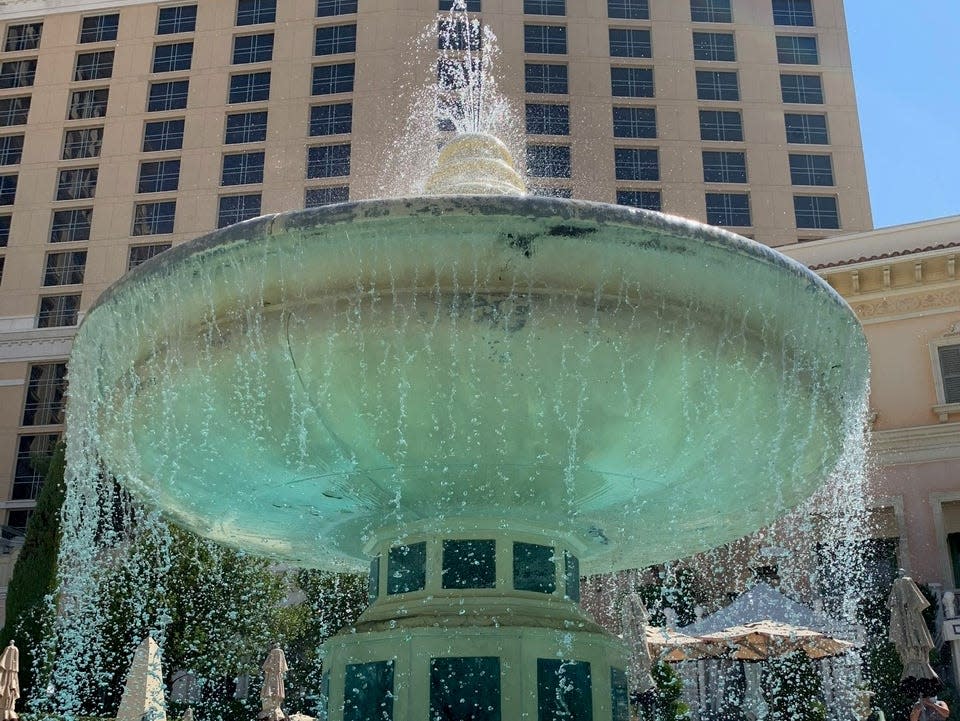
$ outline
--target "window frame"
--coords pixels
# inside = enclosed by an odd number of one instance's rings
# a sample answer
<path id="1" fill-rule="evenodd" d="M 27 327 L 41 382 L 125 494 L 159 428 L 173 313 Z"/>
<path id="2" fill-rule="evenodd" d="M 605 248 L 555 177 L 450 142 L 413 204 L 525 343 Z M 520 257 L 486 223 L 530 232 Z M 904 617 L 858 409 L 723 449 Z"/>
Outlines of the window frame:
<path id="1" fill-rule="evenodd" d="M 831 153 L 796 153 L 790 152 L 788 156 L 788 163 L 790 171 L 791 185 L 805 187 L 836 187 L 836 182 Z M 820 163 L 825 159 L 827 167 L 814 167 Z M 805 163 L 805 167 L 799 167 L 801 162 Z M 801 182 L 807 179 L 811 182 Z"/>
<path id="2" fill-rule="evenodd" d="M 45 254 L 43 278 L 41 284 L 41 288 L 52 288 L 79 285 L 83 285 L 88 252 L 85 248 L 49 251 Z M 54 259 L 63 258 L 62 264 Z"/>
<path id="3" fill-rule="evenodd" d="M 118 12 L 84 16 L 81 21 L 80 26 L 78 44 L 109 42 L 116 41 L 119 29 L 120 15 Z M 91 26 L 87 27 L 89 21 L 94 21 Z"/>
<path id="4" fill-rule="evenodd" d="M 146 112 L 166 112 L 186 109 L 189 102 L 189 79 L 183 78 L 150 82 L 148 86 Z M 155 93 L 155 89 L 163 89 L 163 93 Z M 160 103 L 154 108 L 155 102 Z"/>
<path id="5" fill-rule="evenodd" d="M 352 150 L 350 143 L 331 143 L 308 146 L 306 157 L 306 179 L 318 179 L 349 177 L 351 172 Z"/>
<path id="6" fill-rule="evenodd" d="M 7 25 L 4 37 L 3 51 L 7 53 L 39 50 L 39 46 L 42 38 L 43 26 L 43 20 L 29 22 L 13 23 Z M 11 38 L 11 31 L 19 29 L 30 29 L 34 34 L 29 36 L 25 35 Z"/>
<path id="7" fill-rule="evenodd" d="M 569 95 L 569 73 L 568 66 L 563 63 L 524 63 L 524 89 L 526 93 L 556 95 Z M 549 77 L 551 70 L 546 70 L 541 78 L 532 77 L 531 70 L 535 68 L 550 69 L 563 68 L 562 78 Z M 530 89 L 537 86 L 536 83 L 542 83 L 541 87 L 548 88 L 543 90 Z M 556 83 L 556 87 L 562 87 L 562 90 L 554 90 L 552 83 Z"/>
<path id="8" fill-rule="evenodd" d="M 836 195 L 822 195 L 807 193 L 793 194 L 795 221 L 797 229 L 802 231 L 809 230 L 841 230 L 842 224 L 840 213 L 839 200 Z M 798 221 L 800 211 L 797 206 L 797 200 L 804 200 L 819 201 L 823 199 L 833 200 L 833 214 L 836 218 L 836 226 L 819 223 L 815 225 L 801 225 Z M 809 212 L 817 217 L 824 215 L 824 211 L 820 208 L 811 208 Z"/>
<path id="9" fill-rule="evenodd" d="M 705 201 L 706 215 L 708 224 L 720 227 L 752 227 L 752 210 L 750 202 L 750 194 L 746 192 L 719 192 L 709 191 L 705 193 Z M 744 224 L 720 222 L 710 221 L 710 215 L 711 211 L 710 198 L 711 196 L 723 198 L 727 199 L 732 198 L 744 198 L 746 201 L 746 209 L 742 209 L 729 207 L 724 207 L 722 212 L 739 213 L 746 212 L 748 223 Z"/>
<path id="10" fill-rule="evenodd" d="M 565 103 L 525 103 L 525 131 L 527 135 L 568 136 L 570 132 L 570 122 L 569 105 Z M 540 117 L 535 116 L 539 110 Z"/>
<path id="11" fill-rule="evenodd" d="M 826 113 L 792 113 L 784 112 L 785 139 L 788 144 L 805 145 L 830 145 L 830 140 L 828 117 Z M 789 120 L 791 116 L 803 119 L 800 122 L 799 135 L 795 129 L 794 134 L 791 138 L 791 125 Z M 823 121 L 822 128 L 812 128 L 808 122 L 812 117 Z M 817 139 L 822 129 L 822 143 Z"/>
<path id="12" fill-rule="evenodd" d="M 257 217 L 262 215 L 262 195 L 259 191 L 255 193 L 225 194 L 218 196 L 217 213 L 217 229 L 222 228 Z M 244 200 L 234 209 L 224 208 L 224 202 L 229 200 Z M 251 213 L 252 208 L 248 210 L 246 200 L 256 199 L 256 213 Z M 230 222 L 223 222 L 226 212 L 235 212 L 237 219 L 230 219 Z"/>
<path id="13" fill-rule="evenodd" d="M 812 0 L 772 0 L 771 4 L 773 24 L 780 27 L 814 27 L 816 23 Z M 805 5 L 806 8 L 797 8 L 798 5 Z M 809 22 L 802 21 L 809 18 Z"/>
<path id="14" fill-rule="evenodd" d="M 50 243 L 63 243 L 84 242 L 90 239 L 94 210 L 92 206 L 85 207 L 54 209 L 51 214 L 50 228 L 48 236 Z M 55 233 L 68 233 L 69 237 L 61 239 L 55 239 Z M 58 216 L 67 218 L 68 222 L 58 221 Z M 77 218 L 81 218 L 86 222 L 77 222 Z"/>
<path id="15" fill-rule="evenodd" d="M 743 120 L 742 111 L 738 109 L 726 109 L 700 108 L 699 113 L 700 139 L 705 142 L 744 142 L 744 137 Z M 704 113 L 712 113 L 717 115 L 719 122 L 714 124 L 717 129 L 716 137 L 705 137 L 705 127 L 709 127 L 709 123 L 705 126 Z M 723 122 L 723 117 L 729 115 L 733 115 L 737 117 L 737 121 L 736 126 Z M 726 137 L 728 127 L 732 130 L 736 129 L 738 137 Z"/>
<path id="16" fill-rule="evenodd" d="M 613 27 L 608 28 L 609 56 L 613 58 L 629 58 L 652 59 L 652 33 L 650 28 L 624 28 Z"/>
<path id="17" fill-rule="evenodd" d="M 77 326 L 79 318 L 79 306 L 81 293 L 42 294 L 38 300 L 38 309 L 35 321 L 35 328 L 73 327 Z M 73 308 L 55 308 L 44 315 L 43 303 L 53 299 L 58 299 L 65 302 L 60 305 L 69 305 L 68 300 L 73 304 Z M 72 322 L 51 324 L 43 321 L 54 317 L 55 312 L 57 318 L 64 317 L 72 320 Z"/>
<path id="18" fill-rule="evenodd" d="M 568 179 L 572 177 L 572 162 L 571 147 L 567 145 L 534 143 L 527 143 L 525 150 L 527 174 L 532 178 L 559 178 Z M 530 157 L 534 154 L 544 153 L 548 154 L 552 152 L 556 154 L 557 158 L 549 159 L 543 165 L 552 169 L 555 165 L 560 172 L 556 173 L 544 173 L 537 167 L 539 159 L 535 161 Z"/>
<path id="19" fill-rule="evenodd" d="M 261 110 L 252 110 L 226 114 L 224 128 L 224 145 L 235 145 L 262 142 L 266 140 L 269 119 L 267 109 Z M 254 116 L 263 116 L 263 122 L 262 126 L 254 124 L 248 126 L 248 122 Z M 244 120 L 243 124 L 236 128 L 231 128 L 231 121 L 235 118 L 240 118 Z M 231 139 L 231 133 L 240 133 L 235 139 Z"/>
<path id="20" fill-rule="evenodd" d="M 179 191 L 179 181 L 181 166 L 180 157 L 154 160 L 144 160 L 139 163 L 136 194 L 172 193 Z"/>
<path id="21" fill-rule="evenodd" d="M 825 95 L 823 87 L 822 77 L 820 74 L 798 73 L 780 73 L 781 96 L 781 100 L 784 104 L 797 105 L 825 105 Z M 805 98 L 814 91 L 800 85 L 806 85 L 807 81 L 815 80 L 818 87 L 816 91 L 820 100 L 811 101 L 806 99 L 792 100 L 787 100 L 787 88 L 783 85 L 786 78 L 796 79 L 798 81 L 795 88 L 790 89 L 791 93 L 796 92 L 798 98 Z"/>
<path id="22" fill-rule="evenodd" d="M 185 130 L 185 118 L 166 118 L 158 120 L 145 120 L 142 137 L 141 152 L 148 153 L 182 150 Z M 159 128 L 159 132 L 152 132 L 152 127 L 155 131 Z"/>
<path id="23" fill-rule="evenodd" d="M 524 23 L 524 53 L 540 55 L 566 55 L 568 47 L 568 35 L 566 25 L 548 24 Z"/>
<path id="24" fill-rule="evenodd" d="M 176 217 L 176 199 L 167 199 L 165 200 L 153 200 L 135 203 L 131 231 L 131 237 L 142 237 L 160 235 L 166 235 L 174 233 Z M 140 233 L 140 226 L 149 230 Z M 148 215 L 146 209 L 150 209 L 153 214 Z M 128 270 L 131 268 L 128 256 Z M 142 217 L 138 217 L 141 213 L 141 209 L 143 209 Z"/>
<path id="25" fill-rule="evenodd" d="M 623 97 L 636 98 L 654 98 L 656 90 L 655 83 L 655 71 L 654 67 L 636 66 L 611 66 L 610 70 L 611 84 L 611 96 L 615 98 Z M 648 83 L 645 78 L 634 77 L 634 76 L 649 75 L 649 94 L 645 93 Z M 621 89 L 626 90 L 638 89 L 639 93 L 629 93 L 617 92 Z M 619 79 L 615 76 L 619 74 L 621 70 L 626 78 Z"/>
<path id="26" fill-rule="evenodd" d="M 626 188 L 616 188 L 616 204 L 624 206 L 662 212 L 662 191 L 658 189 Z M 645 204 L 643 203 L 630 203 L 623 200 L 626 194 L 636 194 L 642 196 L 649 194 L 656 197 L 656 203 Z M 649 207 L 653 205 L 657 207 Z"/>
<path id="27" fill-rule="evenodd" d="M 151 66 L 151 71 L 153 74 L 183 71 L 191 70 L 194 45 L 192 40 L 163 43 L 154 45 Z M 169 56 L 163 57 L 161 55 L 169 52 Z"/>
<path id="28" fill-rule="evenodd" d="M 649 0 L 607 0 L 607 19 L 650 20 Z"/>
<path id="29" fill-rule="evenodd" d="M 271 70 L 262 70 L 246 73 L 235 73 L 230 75 L 228 83 L 227 104 L 232 105 L 269 101 L 272 82 Z"/>
<path id="30" fill-rule="evenodd" d="M 0 64 L 0 90 L 24 88 L 33 87 L 36 75 L 37 57 L 5 60 Z"/>
<path id="31" fill-rule="evenodd" d="M 198 4 L 185 4 L 158 8 L 158 13 L 156 31 L 155 35 L 167 35 L 189 33 L 195 32 Z M 173 18 L 164 19 L 164 13 L 172 13 Z M 185 18 L 182 11 L 191 9 L 193 13 L 188 13 Z M 182 23 L 188 25 L 188 27 L 181 27 Z M 165 28 L 165 24 L 169 26 Z"/>
<path id="32" fill-rule="evenodd" d="M 320 96 L 337 95 L 354 92 L 356 73 L 356 65 L 354 61 L 342 63 L 329 63 L 314 65 L 311 74 L 311 96 Z M 349 77 L 339 78 L 341 70 L 349 69 Z M 319 78 L 319 77 L 328 68 L 330 72 L 330 78 Z M 320 87 L 329 87 L 332 89 L 319 91 Z M 326 84 L 321 86 L 321 82 Z M 344 87 L 340 87 L 341 83 Z"/>
<path id="33" fill-rule="evenodd" d="M 32 95 L 23 95 L 0 98 L 0 128 L 17 127 L 28 124 L 29 114 L 32 103 Z"/>
<path id="34" fill-rule="evenodd" d="M 737 70 L 717 70 L 697 69 L 695 77 L 697 95 L 697 99 L 702 101 L 723 102 L 739 102 L 741 98 L 739 88 L 739 74 Z M 736 82 L 735 87 L 735 92 L 733 97 L 724 97 L 725 87 L 730 88 L 721 81 L 727 76 L 733 76 Z M 706 97 L 701 94 L 701 89 L 708 86 L 701 84 L 701 76 L 708 75 L 712 76 L 711 82 L 709 88 L 715 92 L 713 97 Z"/>
<path id="35" fill-rule="evenodd" d="M 69 126 L 64 129 L 61 151 L 61 160 L 84 160 L 99 157 L 102 150 L 104 125 L 76 127 Z M 99 138 L 91 140 L 90 135 L 91 131 L 99 131 Z M 76 152 L 68 156 L 68 147 Z M 79 138 L 71 139 L 71 135 L 80 134 Z M 79 153 L 84 150 L 84 154 Z"/>
<path id="36" fill-rule="evenodd" d="M 776 35 L 775 39 L 778 63 L 786 65 L 820 65 L 818 36 L 812 35 Z M 811 47 L 806 41 L 812 41 Z"/>
<path id="37" fill-rule="evenodd" d="M 317 0 L 315 8 L 315 17 L 332 17 L 336 16 L 356 14 L 357 10 L 358 0 Z M 329 5 L 332 10 L 331 12 L 321 12 L 321 5 Z M 345 6 L 352 9 L 343 10 L 341 6 Z"/>
<path id="38" fill-rule="evenodd" d="M 265 151 L 261 149 L 229 153 L 224 153 L 222 157 L 221 168 L 220 187 L 227 187 L 263 184 L 265 165 Z"/>
<path id="39" fill-rule="evenodd" d="M 77 167 L 61 168 L 58 173 L 55 199 L 58 201 L 69 200 L 94 199 L 96 196 L 96 191 L 98 183 L 98 166 L 83 166 Z M 75 181 L 68 183 L 63 182 L 65 178 L 69 179 L 71 174 L 77 174 L 77 177 L 82 179 L 83 174 L 87 175 L 86 181 L 82 185 L 87 186 L 91 185 L 90 178 L 92 178 L 92 188 L 87 195 L 78 195 L 73 197 L 60 195 L 66 189 L 68 189 L 74 185 L 80 184 Z"/>
<path id="40" fill-rule="evenodd" d="M 704 183 L 737 184 L 745 184 L 749 182 L 746 152 L 741 150 L 721 150 L 703 149 L 701 153 Z"/>
<path id="41" fill-rule="evenodd" d="M 690 0 L 690 12 L 691 22 L 720 23 L 728 24 L 733 23 L 733 14 L 730 0 Z M 717 8 L 713 7 L 713 3 L 725 3 L 725 8 Z M 701 13 L 708 15 L 702 19 L 696 16 Z M 695 3 L 702 3 L 703 7 L 694 7 Z M 717 19 L 718 17 L 726 19 Z"/>
<path id="42" fill-rule="evenodd" d="M 694 30 L 692 34 L 693 52 L 695 61 L 720 62 L 737 62 L 735 32 L 701 31 Z M 718 43 L 718 39 L 723 39 L 724 43 Z M 729 48 L 725 43 L 729 38 Z"/>
<path id="43" fill-rule="evenodd" d="M 326 57 L 332 55 L 342 55 L 356 52 L 357 42 L 357 23 L 350 23 L 330 25 L 323 25 L 315 28 L 313 53 L 314 57 Z M 330 37 L 320 37 L 328 34 Z"/>
<path id="44" fill-rule="evenodd" d="M 276 0 L 238 0 L 235 17 L 235 25 L 239 26 L 258 25 L 272 23 L 276 22 L 276 11 L 277 5 Z"/>
<path id="45" fill-rule="evenodd" d="M 233 36 L 232 43 L 231 64 L 238 65 L 272 62 L 275 43 L 275 35 L 273 31 L 267 32 L 243 34 Z M 249 42 L 249 46 L 245 47 L 239 45 Z M 260 41 L 268 38 L 270 41 L 261 43 Z"/>
<path id="46" fill-rule="evenodd" d="M 612 110 L 613 138 L 653 139 L 657 138 L 657 114 L 655 106 L 641 106 L 631 105 L 623 106 L 613 105 Z M 631 116 L 627 119 L 621 118 L 619 128 L 637 129 L 642 132 L 635 134 L 618 134 L 618 110 L 621 115 Z M 644 133 L 643 129 L 652 127 L 652 132 Z"/>
<path id="47" fill-rule="evenodd" d="M 308 122 L 308 137 L 322 137 L 352 133 L 353 103 L 348 101 L 337 103 L 324 103 L 314 104 L 309 107 Z M 328 117 L 321 117 L 324 111 L 328 111 Z"/>

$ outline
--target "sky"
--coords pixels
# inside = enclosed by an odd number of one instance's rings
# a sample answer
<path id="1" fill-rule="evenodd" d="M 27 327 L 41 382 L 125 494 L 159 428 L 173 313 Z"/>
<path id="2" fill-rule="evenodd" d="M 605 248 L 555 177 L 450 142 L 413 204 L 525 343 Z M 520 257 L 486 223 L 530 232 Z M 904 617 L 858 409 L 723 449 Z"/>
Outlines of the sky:
<path id="1" fill-rule="evenodd" d="M 877 228 L 960 214 L 960 22 L 960 0 L 844 0 L 874 224 Z"/>

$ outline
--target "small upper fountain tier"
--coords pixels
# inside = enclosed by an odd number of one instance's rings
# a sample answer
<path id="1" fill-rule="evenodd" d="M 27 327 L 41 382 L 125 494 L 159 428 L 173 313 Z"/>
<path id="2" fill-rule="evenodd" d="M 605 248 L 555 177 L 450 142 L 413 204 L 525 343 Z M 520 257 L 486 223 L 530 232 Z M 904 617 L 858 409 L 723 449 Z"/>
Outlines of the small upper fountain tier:
<path id="1" fill-rule="evenodd" d="M 832 472 L 856 418 L 868 380 L 868 355 L 859 323 L 839 296 L 808 270 L 766 247 L 716 228 L 661 214 L 602 204 L 543 197 L 451 196 L 356 202 L 267 216 L 209 234 L 173 249 L 138 268 L 103 294 L 78 331 L 71 362 L 70 434 L 98 450 L 103 467 L 178 523 L 218 541 L 308 566 L 359 569 L 382 543 L 411 533 L 460 534 L 491 528 L 561 537 L 578 553 L 585 573 L 641 566 L 717 546 L 766 525 L 805 498 Z"/>

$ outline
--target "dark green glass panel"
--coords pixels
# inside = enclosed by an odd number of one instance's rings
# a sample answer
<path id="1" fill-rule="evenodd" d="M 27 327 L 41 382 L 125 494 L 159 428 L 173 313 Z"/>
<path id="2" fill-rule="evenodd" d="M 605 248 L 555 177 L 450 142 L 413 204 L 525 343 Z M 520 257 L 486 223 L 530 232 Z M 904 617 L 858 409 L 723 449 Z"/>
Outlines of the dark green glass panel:
<path id="1" fill-rule="evenodd" d="M 567 598 L 575 602 L 579 603 L 580 599 L 580 580 L 579 561 L 577 557 L 565 551 L 565 566 L 564 570 L 565 582 L 565 594 Z"/>
<path id="2" fill-rule="evenodd" d="M 627 676 L 624 670 L 611 667 L 611 699 L 612 721 L 630 721 L 630 713 Z"/>
<path id="3" fill-rule="evenodd" d="M 442 563 L 442 588 L 494 588 L 496 583 L 495 540 L 443 540 Z"/>
<path id="4" fill-rule="evenodd" d="M 514 574 L 514 589 L 519 590 L 532 591 L 544 593 L 553 593 L 556 588 L 556 571 L 553 548 L 549 546 L 516 542 L 513 544 L 514 556 L 513 568 Z"/>
<path id="5" fill-rule="evenodd" d="M 407 546 L 399 546 L 390 549 L 388 560 L 388 594 L 405 593 L 424 589 L 425 583 L 426 547 L 425 541 Z"/>
<path id="6" fill-rule="evenodd" d="M 501 711 L 500 666 L 498 657 L 431 658 L 430 679 L 430 721 L 501 721 Z"/>
<path id="7" fill-rule="evenodd" d="M 592 696 L 590 664 L 586 662 L 570 661 L 563 661 L 556 659 L 537 659 L 538 721 L 592 721 Z"/>
<path id="8" fill-rule="evenodd" d="M 329 717 L 330 671 L 324 671 L 321 677 L 320 697 L 317 710 L 318 716 L 318 721 L 328 721 Z"/>
<path id="9" fill-rule="evenodd" d="M 379 591 L 379 570 L 381 557 L 379 556 L 371 560 L 368 582 L 368 602 L 371 603 L 378 597 Z"/>
<path id="10" fill-rule="evenodd" d="M 390 661 L 385 661 L 346 665 L 344 699 L 344 721 L 393 721 L 393 703 L 394 663 Z"/>

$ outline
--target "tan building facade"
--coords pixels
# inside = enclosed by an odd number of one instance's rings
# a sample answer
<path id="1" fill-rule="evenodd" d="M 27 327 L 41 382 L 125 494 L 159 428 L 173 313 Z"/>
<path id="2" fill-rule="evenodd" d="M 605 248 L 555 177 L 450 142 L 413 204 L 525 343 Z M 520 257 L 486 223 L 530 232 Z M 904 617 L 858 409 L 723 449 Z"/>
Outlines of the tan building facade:
<path id="1" fill-rule="evenodd" d="M 433 44 L 414 52 L 412 40 L 443 17 L 444 0 L 215 0 L 203 3 L 11 1 L 0 3 L 0 361 L 0 518 L 7 551 L 16 547 L 42 480 L 33 463 L 62 435 L 65 364 L 76 325 L 101 292 L 133 266 L 172 245 L 255 215 L 377 195 L 386 163 L 404 126 L 412 89 L 431 80 Z M 536 192 L 654 208 L 724 226 L 774 247 L 870 229 L 871 220 L 842 2 L 833 0 L 467 0 L 467 8 L 499 38 L 498 82 L 526 132 L 526 166 Z M 5 586 L 13 553 L 0 554 L 0 596 Z"/>

